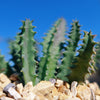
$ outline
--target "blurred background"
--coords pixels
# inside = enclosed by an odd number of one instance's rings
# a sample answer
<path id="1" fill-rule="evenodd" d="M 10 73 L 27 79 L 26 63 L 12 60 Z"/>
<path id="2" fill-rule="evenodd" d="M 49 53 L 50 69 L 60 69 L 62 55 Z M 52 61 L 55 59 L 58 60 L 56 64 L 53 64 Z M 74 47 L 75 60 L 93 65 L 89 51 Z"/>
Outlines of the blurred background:
<path id="1" fill-rule="evenodd" d="M 8 44 L 10 40 L 13 40 L 17 33 L 20 32 L 19 28 L 21 27 L 22 23 L 21 21 L 26 19 L 27 18 L 31 19 L 29 20 L 34 20 L 33 25 L 34 26 L 36 26 L 37 27 L 33 30 L 37 32 L 37 33 L 35 36 L 35 37 L 38 42 L 42 42 L 43 41 L 41 37 L 44 37 L 44 33 L 48 32 L 48 31 L 53 24 L 58 18 L 63 17 L 66 19 L 67 23 L 67 25 L 65 26 L 69 27 L 71 26 L 72 20 L 79 20 L 80 25 L 82 25 L 81 28 L 81 30 L 89 31 L 91 30 L 93 34 L 97 35 L 94 40 L 98 42 L 99 40 L 100 42 L 100 0 L 3 0 L 1 1 L 0 2 L 0 48 L 1 54 L 5 56 L 5 60 L 7 61 L 10 59 L 9 50 L 9 44 Z M 66 29 L 69 30 L 71 29 Z"/>

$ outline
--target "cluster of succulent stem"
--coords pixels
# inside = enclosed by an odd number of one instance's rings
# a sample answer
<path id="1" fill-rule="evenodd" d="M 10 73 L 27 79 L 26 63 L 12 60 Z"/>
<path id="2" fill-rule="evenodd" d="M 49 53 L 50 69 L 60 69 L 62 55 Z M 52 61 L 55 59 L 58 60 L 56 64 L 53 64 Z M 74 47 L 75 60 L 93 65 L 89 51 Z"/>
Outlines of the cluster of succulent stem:
<path id="1" fill-rule="evenodd" d="M 3 67 L 5 68 L 5 66 L 3 66 L 3 64 L 5 65 L 6 64 L 6 70 L 10 68 L 11 69 L 13 73 L 17 73 L 20 81 L 21 82 L 25 85 L 28 81 L 32 81 L 34 85 L 38 83 L 39 81 L 44 80 L 48 80 L 52 78 L 56 78 L 71 82 L 75 80 L 79 82 L 82 81 L 84 81 L 85 75 L 94 71 L 94 69 L 95 71 L 93 59 L 94 61 L 93 55 L 95 54 L 94 49 L 94 45 L 97 43 L 93 41 L 94 35 L 92 35 L 91 31 L 89 32 L 84 32 L 83 39 L 79 37 L 83 34 L 81 33 L 80 32 L 80 26 L 78 21 L 73 21 L 71 28 L 71 31 L 66 34 L 66 22 L 64 18 L 61 18 L 57 20 L 53 26 L 48 32 L 44 38 L 43 37 L 44 41 L 40 44 L 43 46 L 43 51 L 42 49 L 43 54 L 39 62 L 37 55 L 36 41 L 34 38 L 36 32 L 33 31 L 34 27 L 35 28 L 32 24 L 33 21 L 31 21 L 28 19 L 25 20 L 27 21 L 23 21 L 23 26 L 19 29 L 21 29 L 21 32 L 17 34 L 16 39 L 10 43 L 10 53 L 12 56 L 13 57 L 9 60 L 15 64 L 12 67 L 12 69 L 10 65 L 3 62 L 3 60 L 0 60 L 1 66 L 0 64 L 0 69 Z M 79 44 L 82 39 L 82 42 L 82 43 L 80 48 Z M 0 73 L 1 71 L 3 70 L 0 70 Z M 77 54 L 78 52 L 78 56 Z"/>

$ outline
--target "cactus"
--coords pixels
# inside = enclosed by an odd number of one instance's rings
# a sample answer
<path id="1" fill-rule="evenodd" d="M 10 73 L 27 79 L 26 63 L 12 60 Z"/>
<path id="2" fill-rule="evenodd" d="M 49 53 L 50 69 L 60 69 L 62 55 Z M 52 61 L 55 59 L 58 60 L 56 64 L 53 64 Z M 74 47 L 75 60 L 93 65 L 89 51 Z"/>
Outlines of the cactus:
<path id="1" fill-rule="evenodd" d="M 84 32 L 83 44 L 82 44 L 80 49 L 78 50 L 79 54 L 80 55 L 76 56 L 72 64 L 71 71 L 72 71 L 71 75 L 68 76 L 68 79 L 72 82 L 74 80 L 78 81 L 79 82 L 84 81 L 85 75 L 87 75 L 87 74 L 95 71 L 95 69 L 93 65 L 94 64 L 93 59 L 93 54 L 95 54 L 94 48 L 93 48 L 96 43 L 96 42 L 93 41 L 94 35 L 91 34 L 91 30 L 88 34 L 88 32 Z"/>
<path id="2" fill-rule="evenodd" d="M 77 51 L 78 43 L 80 39 L 80 25 L 78 25 L 78 21 L 74 21 L 72 25 L 72 28 L 70 34 L 68 34 L 69 39 L 67 40 L 68 42 L 67 47 L 65 47 L 65 51 L 63 52 L 63 56 L 64 56 L 62 60 L 62 63 L 60 67 L 60 71 L 57 76 L 58 78 L 63 80 L 65 81 L 69 81 L 71 82 L 75 80 L 79 82 L 86 80 L 84 79 L 88 72 L 88 69 L 92 69 L 90 70 L 93 71 L 95 70 L 93 56 L 92 56 L 94 53 L 93 48 L 96 43 L 96 42 L 93 41 L 93 39 L 94 35 L 91 35 L 91 32 L 88 33 L 84 32 L 84 36 L 82 37 L 84 37 L 82 46 L 78 53 L 80 54 L 76 57 L 77 52 L 75 51 Z"/>
<path id="3" fill-rule="evenodd" d="M 7 63 L 4 59 L 4 56 L 0 54 L 0 73 L 5 73 L 6 75 L 7 67 Z"/>
<path id="4" fill-rule="evenodd" d="M 22 68 L 22 62 L 21 53 L 21 49 L 18 43 L 19 43 L 20 38 L 17 33 L 16 40 L 14 41 L 12 41 L 9 43 L 10 45 L 9 49 L 10 47 L 10 53 L 12 56 L 12 57 L 9 61 L 8 66 L 8 70 L 9 69 L 7 72 L 7 75 L 10 76 L 12 74 L 16 73 L 18 76 L 18 78 L 20 81 L 21 82 L 24 84 L 25 84 L 24 81 L 23 77 L 23 73 L 21 72 Z M 11 65 L 9 63 L 10 63 L 11 61 L 15 64 Z M 9 71 L 12 71 L 10 73 L 9 75 Z"/>
<path id="5" fill-rule="evenodd" d="M 78 22 L 79 21 L 74 21 L 72 24 L 72 28 L 70 33 L 68 35 L 69 39 L 67 39 L 68 45 L 67 43 L 67 47 L 65 47 L 65 51 L 63 52 L 63 56 L 64 56 L 62 60 L 62 63 L 60 67 L 60 71 L 57 75 L 57 78 L 59 78 L 65 81 L 68 81 L 68 78 L 65 76 L 69 75 L 70 71 L 70 69 L 69 69 L 72 63 L 73 59 L 73 58 L 75 55 L 76 48 L 78 47 L 78 42 L 80 39 L 80 34 L 81 36 L 80 31 L 80 26 Z"/>
<path id="6" fill-rule="evenodd" d="M 50 78 L 54 78 L 55 76 L 56 70 L 55 70 L 57 66 L 58 59 L 60 55 L 59 56 L 60 52 L 59 50 L 60 48 L 60 43 L 64 41 L 65 31 L 66 31 L 65 28 L 66 30 L 65 24 L 66 26 L 65 20 L 62 18 L 58 20 L 55 24 L 53 28 L 52 28 L 44 39 L 44 42 L 42 43 L 43 47 L 43 52 L 44 54 L 42 58 L 41 59 L 40 63 L 39 72 L 38 74 L 41 80 L 49 80 Z"/>
<path id="7" fill-rule="evenodd" d="M 21 29 L 21 32 L 17 34 L 16 39 L 10 43 L 10 49 L 11 49 L 10 53 L 12 56 L 13 57 L 9 60 L 15 63 L 13 64 L 15 65 L 11 65 L 7 63 L 9 65 L 6 67 L 6 62 L 5 64 L 4 60 L 0 60 L 3 65 L 7 68 L 8 72 L 5 74 L 9 74 L 9 72 L 17 73 L 21 82 L 25 85 L 28 81 L 32 81 L 34 85 L 38 82 L 42 80 L 48 80 L 51 78 L 57 78 L 62 79 L 62 80 L 71 82 L 75 80 L 79 82 L 84 80 L 85 74 L 86 76 L 89 72 L 93 72 L 95 70 L 94 65 L 94 61 L 93 56 L 95 52 L 94 51 L 94 45 L 97 43 L 93 41 L 94 35 L 91 34 L 91 32 L 87 33 L 88 32 L 84 32 L 83 41 L 83 45 L 82 43 L 80 50 L 78 45 L 80 40 L 81 40 L 80 36 L 81 36 L 80 30 L 80 26 L 78 21 L 74 21 L 72 24 L 72 26 L 71 30 L 68 34 L 68 38 L 67 39 L 65 38 L 66 32 L 65 34 L 66 28 L 66 21 L 62 18 L 56 21 L 56 22 L 49 32 L 46 35 L 46 37 L 44 37 L 44 41 L 41 43 L 43 47 L 43 57 L 40 58 L 40 60 L 38 59 L 37 54 L 36 41 L 34 38 L 36 32 L 33 31 L 34 26 L 32 26 L 32 21 L 31 21 L 28 19 L 25 20 L 27 21 L 23 21 L 23 26 L 19 29 Z M 77 50 L 79 54 L 77 56 Z M 2 55 L 1 57 L 1 58 L 3 59 Z M 39 61 L 38 63 L 37 65 L 37 61 Z M 0 67 L 1 68 L 2 68 L 1 64 Z"/>
<path id="8" fill-rule="evenodd" d="M 12 41 L 10 43 L 10 53 L 12 56 L 12 57 L 9 62 L 11 61 L 15 63 L 14 64 L 13 66 L 16 72 L 19 73 L 20 73 L 20 72 L 22 68 L 22 63 L 21 59 L 20 52 L 18 52 L 20 49 L 17 43 L 17 41 Z M 17 36 L 16 39 L 17 40 Z"/>
<path id="9" fill-rule="evenodd" d="M 92 82 L 97 82 L 100 87 L 100 77 L 99 79 L 100 75 L 100 42 L 97 42 L 97 43 L 94 49 L 95 49 L 96 55 L 94 56 L 94 60 L 96 68 L 96 69 L 95 73 L 88 78 L 89 81 Z"/>
<path id="10" fill-rule="evenodd" d="M 16 64 L 13 67 L 15 68 L 16 72 L 22 75 L 23 75 L 24 80 L 23 84 L 24 82 L 27 83 L 28 81 L 32 81 L 34 85 L 35 83 L 36 85 L 35 81 L 36 83 L 35 79 L 36 81 L 36 71 L 35 73 L 36 67 L 36 63 L 35 59 L 36 55 L 35 42 L 35 40 L 33 38 L 36 32 L 35 33 L 32 29 L 35 27 L 33 26 L 32 25 L 32 21 L 31 21 L 27 19 L 25 20 L 27 21 L 23 21 L 23 26 L 19 29 L 21 29 L 21 33 L 18 33 L 16 37 L 16 41 L 12 42 L 11 45 L 12 43 L 11 48 L 12 48 L 11 50 L 12 58 L 11 60 Z"/>

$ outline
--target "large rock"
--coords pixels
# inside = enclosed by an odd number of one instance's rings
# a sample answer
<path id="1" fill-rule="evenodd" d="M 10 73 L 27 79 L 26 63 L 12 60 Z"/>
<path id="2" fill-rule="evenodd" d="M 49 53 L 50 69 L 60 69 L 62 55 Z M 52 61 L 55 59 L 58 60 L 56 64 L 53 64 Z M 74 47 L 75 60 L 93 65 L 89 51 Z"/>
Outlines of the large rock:
<path id="1" fill-rule="evenodd" d="M 7 76 L 2 73 L 0 75 L 0 97 L 5 96 L 7 95 L 4 93 L 3 92 L 4 87 L 10 83 L 11 82 L 8 78 Z"/>
<path id="2" fill-rule="evenodd" d="M 10 83 L 12 81 L 9 80 L 7 76 L 2 73 L 0 75 L 0 91 L 2 91 L 4 87 Z"/>
<path id="3" fill-rule="evenodd" d="M 80 85 L 78 85 L 77 88 L 77 97 L 78 97 L 82 100 L 91 100 L 91 91 L 89 87 L 88 87 L 84 84 Z"/>
<path id="4" fill-rule="evenodd" d="M 54 84 L 50 83 L 52 82 L 46 81 L 41 81 L 41 82 L 37 84 L 37 85 L 33 87 L 33 93 L 35 93 L 39 92 L 44 95 L 48 94 L 49 93 L 55 88 Z"/>

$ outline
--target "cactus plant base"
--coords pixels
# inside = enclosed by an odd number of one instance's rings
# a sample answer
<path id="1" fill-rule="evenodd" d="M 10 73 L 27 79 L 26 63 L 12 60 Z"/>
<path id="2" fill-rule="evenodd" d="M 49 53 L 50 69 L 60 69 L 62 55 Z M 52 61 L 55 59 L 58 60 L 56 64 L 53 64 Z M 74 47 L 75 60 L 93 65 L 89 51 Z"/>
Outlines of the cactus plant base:
<path id="1" fill-rule="evenodd" d="M 22 83 L 16 84 L 15 83 L 15 82 L 12 83 L 13 85 L 11 85 L 11 80 L 5 75 L 1 73 L 0 76 L 0 100 L 20 100 L 18 99 L 23 100 L 100 100 L 100 89 L 96 82 L 92 83 L 90 83 L 87 81 L 84 83 L 79 84 L 75 81 L 72 82 L 70 86 L 67 82 L 62 82 L 64 81 L 57 79 L 59 80 L 52 79 L 49 81 L 42 81 L 36 85 L 34 86 L 33 87 L 32 82 L 29 82 L 23 87 Z M 6 89 L 6 93 L 4 92 L 4 88 Z M 15 84 L 15 87 L 13 87 L 14 85 Z"/>

